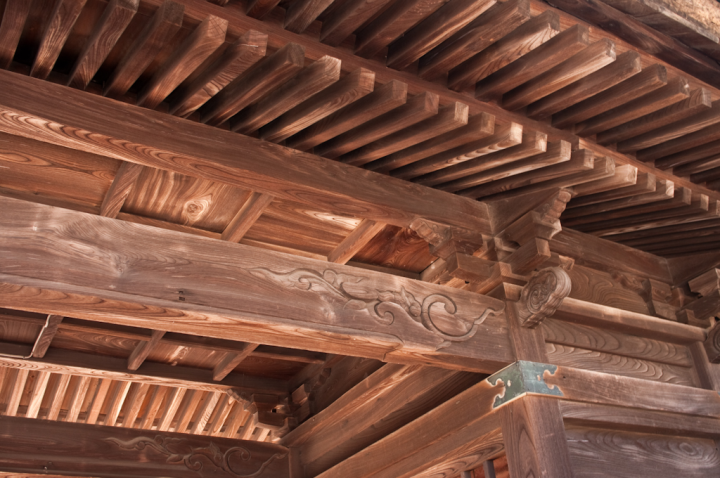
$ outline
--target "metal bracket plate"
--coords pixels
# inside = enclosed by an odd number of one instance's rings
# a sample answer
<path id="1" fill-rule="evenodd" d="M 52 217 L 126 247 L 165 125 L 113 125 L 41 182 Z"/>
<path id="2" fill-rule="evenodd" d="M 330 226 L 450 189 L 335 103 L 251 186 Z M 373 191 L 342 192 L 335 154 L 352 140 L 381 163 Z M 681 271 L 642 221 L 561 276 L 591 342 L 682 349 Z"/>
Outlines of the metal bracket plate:
<path id="1" fill-rule="evenodd" d="M 554 386 L 550 388 L 545 381 L 544 374 L 547 370 L 552 376 L 557 370 L 557 366 L 549 364 L 538 363 L 526 361 L 518 361 L 499 371 L 494 374 L 487 379 L 491 385 L 497 386 L 500 381 L 504 386 L 504 394 L 496 396 L 493 406 L 493 410 L 515 399 L 530 393 L 535 394 L 555 396 L 563 397 L 563 393 L 560 389 Z"/>

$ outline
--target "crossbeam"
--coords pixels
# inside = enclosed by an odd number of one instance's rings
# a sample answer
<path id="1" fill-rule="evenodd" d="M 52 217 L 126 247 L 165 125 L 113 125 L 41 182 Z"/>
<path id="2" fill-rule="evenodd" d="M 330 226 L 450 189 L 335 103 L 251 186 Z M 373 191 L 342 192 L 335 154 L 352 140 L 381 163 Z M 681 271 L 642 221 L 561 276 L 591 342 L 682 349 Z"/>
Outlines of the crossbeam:
<path id="1" fill-rule="evenodd" d="M 385 274 L 250 247 L 7 198 L 0 198 L 0 307 L 55 314 L 110 323 L 332 353 L 349 354 L 401 363 L 432 363 L 442 366 L 489 373 L 513 361 L 502 301 L 474 293 Z"/>
<path id="2" fill-rule="evenodd" d="M 250 476 L 260 478 L 286 478 L 290 476 L 289 453 L 287 448 L 269 443 L 125 428 L 110 427 L 13 417 L 0 417 L 0 471 L 15 473 L 29 473 L 80 476 L 107 476 L 141 478 L 146 477 L 199 478 L 203 477 L 234 478 Z"/>

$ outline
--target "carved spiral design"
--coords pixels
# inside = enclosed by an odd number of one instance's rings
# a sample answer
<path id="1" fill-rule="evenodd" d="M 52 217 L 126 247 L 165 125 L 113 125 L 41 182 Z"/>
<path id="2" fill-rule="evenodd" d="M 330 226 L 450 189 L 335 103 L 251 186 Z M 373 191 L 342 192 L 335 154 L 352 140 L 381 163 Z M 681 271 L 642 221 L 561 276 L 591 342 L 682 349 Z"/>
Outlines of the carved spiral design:
<path id="1" fill-rule="evenodd" d="M 433 320 L 431 311 L 434 304 L 440 303 L 444 304 L 446 313 L 453 315 L 457 312 L 457 305 L 451 299 L 446 296 L 438 294 L 432 294 L 423 300 L 421 319 L 424 326 L 429 330 L 439 335 L 447 341 L 454 342 L 468 340 L 474 336 L 478 329 L 478 325 L 484 321 L 490 314 L 495 315 L 497 311 L 490 309 L 486 309 L 481 316 L 473 320 L 472 325 L 468 331 L 463 334 L 450 334 L 440 329 Z"/>
<path id="2" fill-rule="evenodd" d="M 548 301 L 552 293 L 556 290 L 558 281 L 556 275 L 550 271 L 542 271 L 533 282 L 528 285 L 530 286 L 527 290 L 527 306 L 530 311 L 535 312 L 539 312 Z"/>

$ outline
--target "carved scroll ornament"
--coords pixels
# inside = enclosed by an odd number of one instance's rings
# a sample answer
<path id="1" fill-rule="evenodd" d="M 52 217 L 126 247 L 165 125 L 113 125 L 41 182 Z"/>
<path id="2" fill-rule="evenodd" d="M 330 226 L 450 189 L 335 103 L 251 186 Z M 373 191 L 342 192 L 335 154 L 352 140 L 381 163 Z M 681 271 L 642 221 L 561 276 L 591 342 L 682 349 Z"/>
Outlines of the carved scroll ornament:
<path id="1" fill-rule="evenodd" d="M 413 320 L 418 321 L 429 331 L 444 339 L 447 346 L 451 342 L 467 341 L 474 336 L 479 326 L 487 317 L 501 313 L 501 311 L 488 308 L 477 317 L 467 320 L 457 316 L 457 305 L 451 298 L 441 294 L 430 294 L 420 301 L 402 286 L 399 290 L 381 290 L 365 284 L 368 279 L 358 276 L 344 274 L 328 269 L 321 273 L 310 269 L 296 269 L 286 273 L 275 272 L 264 268 L 258 268 L 251 271 L 256 276 L 269 279 L 287 288 L 291 287 L 313 292 L 329 300 L 334 299 L 342 302 L 344 308 L 367 312 L 374 320 L 384 325 L 392 325 L 400 311 Z M 445 330 L 433 316 L 439 311 L 435 304 L 442 304 L 445 315 L 450 316 L 467 331 L 459 334 Z"/>
<path id="2" fill-rule="evenodd" d="M 524 287 L 518 307 L 521 324 L 525 327 L 532 328 L 536 327 L 545 317 L 552 316 L 561 304 L 564 298 L 568 296 L 571 290 L 571 280 L 566 271 L 558 267 L 554 267 L 540 270 Z"/>
<path id="3" fill-rule="evenodd" d="M 240 446 L 231 447 L 223 452 L 218 446 L 211 442 L 207 447 L 194 447 L 189 445 L 185 439 L 158 435 L 154 439 L 149 437 L 139 437 L 126 441 L 111 437 L 103 440 L 126 450 L 141 450 L 148 448 L 166 457 L 166 463 L 171 464 L 183 464 L 189 469 L 196 472 L 202 477 L 210 477 L 217 476 L 218 469 L 236 478 L 254 478 L 260 476 L 263 472 L 274 460 L 284 458 L 287 453 L 275 453 L 253 470 L 245 469 L 252 461 L 252 456 L 249 450 Z"/>

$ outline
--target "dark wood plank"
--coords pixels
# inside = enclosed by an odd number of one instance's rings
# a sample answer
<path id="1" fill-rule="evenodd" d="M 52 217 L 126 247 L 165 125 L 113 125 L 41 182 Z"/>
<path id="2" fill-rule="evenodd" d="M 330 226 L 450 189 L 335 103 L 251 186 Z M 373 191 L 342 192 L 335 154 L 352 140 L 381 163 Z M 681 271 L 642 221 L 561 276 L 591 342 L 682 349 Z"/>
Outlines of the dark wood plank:
<path id="1" fill-rule="evenodd" d="M 667 156 L 665 156 L 655 162 L 655 166 L 661 169 L 673 168 L 673 173 L 681 176 L 710 169 L 715 166 L 711 161 L 715 159 L 720 152 L 720 141 L 716 140 Z M 702 167 L 698 170 L 691 168 L 685 168 L 679 167 L 693 162 L 696 166 L 704 166 L 710 160 L 710 165 L 706 167 Z M 708 160 L 708 161 L 698 164 L 701 160 Z"/>
<path id="2" fill-rule="evenodd" d="M 43 33 L 41 42 L 30 72 L 30 76 L 37 78 L 43 79 L 47 78 L 55 63 L 69 35 L 87 0 L 56 0 L 53 11 Z"/>
<path id="3" fill-rule="evenodd" d="M 407 84 L 395 81 L 391 81 L 360 100 L 344 107 L 288 139 L 285 144 L 293 148 L 306 151 L 353 128 L 366 123 L 404 104 L 407 97 Z"/>
<path id="4" fill-rule="evenodd" d="M 259 477 L 289 477 L 288 450 L 284 447 L 268 443 L 193 436 L 163 432 L 155 432 L 149 437 L 146 431 L 123 428 L 35 420 L 24 418 L 1 417 L 0 422 L 0 433 L 5 444 L 2 450 L 3 468 L 10 472 L 46 474 L 49 466 L 53 472 L 64 474 L 91 475 L 95 476 L 113 473 L 123 476 L 146 476 L 163 475 L 181 478 L 198 476 L 193 461 L 174 460 L 168 463 L 168 458 L 174 456 L 177 445 L 182 450 L 193 450 L 187 455 L 189 459 L 202 459 L 217 477 L 235 477 L 239 474 L 254 474 Z M 39 457 L 36 452 L 42 440 L 50 440 L 55 444 Z M 199 455 L 202 449 L 216 450 L 217 455 Z M 243 458 L 235 457 L 242 450 Z"/>
<path id="5" fill-rule="evenodd" d="M 113 97 L 119 97 L 125 94 L 155 58 L 167 41 L 169 41 L 181 27 L 184 14 L 184 6 L 171 0 L 166 0 L 157 10 L 137 37 L 127 49 L 124 55 L 111 74 L 104 86 L 103 95 Z"/>
<path id="6" fill-rule="evenodd" d="M 351 73 L 342 79 L 298 105 L 267 125 L 262 127 L 259 133 L 259 137 L 267 141 L 279 142 L 302 131 L 348 105 L 373 92 L 375 73 L 361 68 Z"/>
<path id="7" fill-rule="evenodd" d="M 320 40 L 328 45 L 337 46 L 340 44 L 358 28 L 386 7 L 390 0 L 351 0 L 344 3 L 341 7 L 334 10 L 323 19 Z"/>
<path id="8" fill-rule="evenodd" d="M 32 2 L 25 0 L 8 0 L 5 4 L 0 27 L 0 68 L 6 69 L 10 66 L 16 51 L 27 18 L 29 13 Z"/>
<path id="9" fill-rule="evenodd" d="M 433 79 L 447 72 L 451 69 L 507 35 L 531 18 L 528 0 L 513 0 L 508 2 L 497 3 L 462 29 L 426 54 L 420 60 L 418 72 L 419 76 L 425 79 Z"/>
<path id="10" fill-rule="evenodd" d="M 95 25 L 90 37 L 88 38 L 71 71 L 67 83 L 71 87 L 85 89 L 97 72 L 136 13 L 139 5 L 139 0 L 111 0 L 105 8 L 101 17 Z"/>
<path id="11" fill-rule="evenodd" d="M 406 32 L 397 40 L 389 46 L 387 64 L 390 68 L 399 69 L 405 68 L 458 31 L 495 4 L 494 0 L 460 0 L 446 3 L 435 12 Z"/>
<path id="12" fill-rule="evenodd" d="M 41 331 L 36 341 L 32 351 L 32 357 L 41 358 L 46 354 L 49 347 L 58 330 L 63 318 L 62 316 L 54 315 L 49 315 L 45 325 Z"/>
<path id="13" fill-rule="evenodd" d="M 641 66 L 639 54 L 630 50 L 617 57 L 616 61 L 541 99 L 529 105 L 525 112 L 530 117 L 536 119 L 542 119 L 569 107 L 592 96 L 610 88 L 641 71 Z"/>
<path id="14" fill-rule="evenodd" d="M 652 192 L 656 190 L 658 183 L 654 174 L 643 172 L 638 172 L 634 186 L 627 186 L 612 190 L 585 194 L 583 186 L 591 187 L 592 182 L 575 189 L 576 195 L 566 208 L 571 209 L 604 202 L 627 198 Z M 667 183 L 666 180 L 663 184 Z"/>
<path id="15" fill-rule="evenodd" d="M 289 110 L 336 82 L 340 77 L 340 60 L 327 56 L 321 58 L 301 70 L 294 76 L 280 86 L 274 85 L 273 94 L 244 109 L 230 121 L 231 130 L 245 134 L 252 133 Z"/>
<path id="16" fill-rule="evenodd" d="M 261 19 L 270 12 L 279 4 L 281 0 L 253 0 L 250 2 L 248 2 L 246 13 L 249 16 L 254 18 Z"/>
<path id="17" fill-rule="evenodd" d="M 203 123 L 214 125 L 219 125 L 264 95 L 275 85 L 288 79 L 301 69 L 304 63 L 304 49 L 296 44 L 290 43 L 273 54 L 264 58 L 256 63 L 254 67 L 231 82 L 199 110 Z"/>
<path id="18" fill-rule="evenodd" d="M 199 74 L 193 75 L 173 93 L 169 100 L 171 104 L 169 112 L 178 116 L 185 117 L 197 110 L 231 82 L 265 56 L 267 44 L 267 35 L 256 31 L 250 30 L 229 46 L 225 50 L 207 69 L 198 69 Z"/>
<path id="19" fill-rule="evenodd" d="M 100 215 L 108 217 L 117 217 L 117 216 L 136 183 L 143 169 L 143 165 L 122 161 L 118 170 L 100 208 Z"/>
<path id="20" fill-rule="evenodd" d="M 442 223 L 451 223 L 469 230 L 488 231 L 487 209 L 483 205 L 371 172 L 358 173 L 357 169 L 252 138 L 190 122 L 100 97 L 89 97 L 85 93 L 14 74 L 0 71 L 3 87 L 0 91 L 0 102 L 7 113 L 14 117 L 13 111 L 34 115 L 46 124 L 48 120 L 64 125 L 63 130 L 45 129 L 41 139 L 47 142 L 70 146 L 157 168 L 281 197 L 353 217 L 361 207 L 365 218 L 402 226 L 409 225 L 418 215 Z M 2 130 L 40 138 L 39 131 L 34 127 L 27 131 L 28 123 L 3 123 Z M 99 136 L 65 136 L 75 128 L 94 133 Z M 313 192 L 308 197 L 300 192 L 304 187 Z M 246 155 L 238 156 L 237 150 L 247 151 Z M 104 138 L 100 144 L 90 138 Z M 188 162 L 179 157 L 194 159 Z M 119 141 L 107 141 L 114 137 Z"/>
<path id="21" fill-rule="evenodd" d="M 409 147 L 388 156 L 378 161 L 376 170 L 384 172 L 391 171 L 391 175 L 403 179 L 409 179 L 420 174 L 415 172 L 414 167 L 409 165 L 439 153 L 450 150 L 468 143 L 475 142 L 492 135 L 495 130 L 494 116 L 482 113 L 481 114 L 469 117 L 467 125 Z"/>
<path id="22" fill-rule="evenodd" d="M 642 161 L 653 161 L 674 154 L 720 139 L 720 122 L 677 138 L 648 148 L 642 149 L 636 153 L 637 158 Z"/>
<path id="23" fill-rule="evenodd" d="M 193 30 L 177 48 L 173 53 L 158 69 L 143 87 L 138 96 L 137 104 L 149 108 L 155 108 L 224 42 L 228 21 L 214 16 L 209 16 Z"/>
<path id="24" fill-rule="evenodd" d="M 611 40 L 604 39 L 590 45 L 551 69 L 540 74 L 503 95 L 502 103 L 504 108 L 511 110 L 522 108 L 555 92 L 589 75 L 616 60 L 615 45 Z"/>
<path id="25" fill-rule="evenodd" d="M 690 92 L 690 97 L 684 100 L 661 109 L 598 134 L 597 139 L 598 143 L 604 145 L 621 142 L 691 117 L 703 112 L 711 107 L 711 93 L 703 87 Z"/>
<path id="26" fill-rule="evenodd" d="M 451 70 L 448 75 L 448 87 L 459 91 L 467 89 L 541 45 L 560 32 L 559 16 L 552 12 L 545 12 L 526 22 L 509 34 Z"/>
<path id="27" fill-rule="evenodd" d="M 314 21 L 332 4 L 333 0 L 299 0 L 292 3 L 287 10 L 285 15 L 284 28 L 294 33 L 303 33 L 310 25 Z"/>

